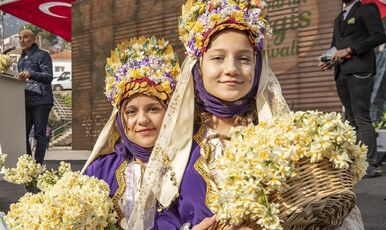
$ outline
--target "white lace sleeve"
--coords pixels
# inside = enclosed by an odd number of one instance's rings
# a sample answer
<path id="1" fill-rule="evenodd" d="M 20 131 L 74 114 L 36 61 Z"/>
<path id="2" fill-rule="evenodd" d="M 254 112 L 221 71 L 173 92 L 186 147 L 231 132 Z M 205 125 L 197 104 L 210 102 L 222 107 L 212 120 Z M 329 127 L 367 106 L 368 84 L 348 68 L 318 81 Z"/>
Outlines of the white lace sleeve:
<path id="1" fill-rule="evenodd" d="M 268 58 L 266 52 L 263 60 L 262 71 L 260 80 L 259 85 L 259 90 L 256 96 L 256 107 L 258 115 L 260 121 L 264 120 L 268 120 L 273 117 L 283 115 L 281 114 L 290 112 L 290 109 L 287 104 L 282 93 L 280 85 L 275 75 L 268 65 Z"/>
<path id="2" fill-rule="evenodd" d="M 290 109 L 282 93 L 281 87 L 275 75 L 272 70 L 268 67 L 268 81 L 264 91 L 264 95 L 266 99 L 271 110 L 273 116 L 277 116 L 290 112 Z"/>
<path id="3" fill-rule="evenodd" d="M 182 66 L 182 71 L 176 87 L 165 114 L 162 126 L 144 174 L 140 192 L 140 197 L 134 203 L 133 211 L 128 223 L 128 229 L 142 230 L 152 229 L 154 218 L 156 213 L 157 199 L 161 205 L 166 207 L 178 196 L 179 184 L 181 182 L 184 170 L 189 158 L 193 132 L 194 96 L 194 89 L 193 80 L 191 76 L 191 70 L 197 60 L 187 57 Z"/>

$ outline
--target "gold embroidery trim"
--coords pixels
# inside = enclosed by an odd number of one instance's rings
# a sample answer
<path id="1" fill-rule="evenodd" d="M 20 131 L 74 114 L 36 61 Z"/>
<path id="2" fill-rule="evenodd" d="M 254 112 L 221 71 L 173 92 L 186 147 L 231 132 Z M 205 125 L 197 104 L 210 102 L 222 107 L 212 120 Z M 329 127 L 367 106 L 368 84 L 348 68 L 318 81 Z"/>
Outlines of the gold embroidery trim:
<path id="1" fill-rule="evenodd" d="M 212 176 L 209 171 L 207 162 L 214 157 L 209 145 L 209 144 L 204 143 L 204 139 L 205 125 L 202 125 L 197 133 L 193 138 L 199 146 L 201 148 L 200 151 L 200 156 L 196 162 L 195 161 L 194 167 L 197 171 L 203 178 L 207 185 L 205 203 L 208 208 L 209 206 L 209 201 L 211 196 L 215 196 L 213 187 L 212 185 L 213 181 Z M 201 149 L 203 150 L 204 150 L 204 157 L 201 153 Z"/>
<path id="2" fill-rule="evenodd" d="M 119 200 L 122 196 L 123 195 L 126 188 L 125 171 L 127 167 L 128 163 L 128 162 L 126 159 L 118 168 L 116 171 L 116 175 L 118 186 L 117 190 L 112 199 L 113 203 L 114 203 L 114 207 L 118 214 L 118 216 L 119 222 L 123 217 L 124 219 L 124 214 L 118 204 Z"/>
<path id="3" fill-rule="evenodd" d="M 204 153 L 200 152 L 200 155 L 197 161 L 195 162 L 194 167 L 203 178 L 207 186 L 206 191 L 205 205 L 209 208 L 209 200 L 210 200 L 217 196 L 216 191 L 214 187 L 216 185 L 210 172 L 209 168 L 208 163 L 214 161 L 214 151 L 211 151 L 210 145 L 205 142 L 204 134 L 205 132 L 205 125 L 202 125 L 197 133 L 193 138 L 204 152 Z M 231 229 L 230 225 L 219 222 L 218 222 L 209 229 L 226 230 Z M 253 221 L 246 221 L 244 225 L 253 229 L 260 229 L 260 226 L 256 225 Z"/>

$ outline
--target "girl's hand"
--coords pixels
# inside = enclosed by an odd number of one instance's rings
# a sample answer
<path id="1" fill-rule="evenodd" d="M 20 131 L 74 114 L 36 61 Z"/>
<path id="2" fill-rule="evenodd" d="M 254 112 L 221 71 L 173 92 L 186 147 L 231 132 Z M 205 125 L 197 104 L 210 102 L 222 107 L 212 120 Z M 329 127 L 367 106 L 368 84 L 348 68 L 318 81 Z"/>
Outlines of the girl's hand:
<path id="1" fill-rule="evenodd" d="M 242 226 L 234 227 L 231 228 L 231 230 L 253 230 L 253 229 L 243 225 Z"/>
<path id="2" fill-rule="evenodd" d="M 214 214 L 212 217 L 208 217 L 204 219 L 198 224 L 193 227 L 192 230 L 204 230 L 208 229 L 216 223 L 216 220 Z"/>

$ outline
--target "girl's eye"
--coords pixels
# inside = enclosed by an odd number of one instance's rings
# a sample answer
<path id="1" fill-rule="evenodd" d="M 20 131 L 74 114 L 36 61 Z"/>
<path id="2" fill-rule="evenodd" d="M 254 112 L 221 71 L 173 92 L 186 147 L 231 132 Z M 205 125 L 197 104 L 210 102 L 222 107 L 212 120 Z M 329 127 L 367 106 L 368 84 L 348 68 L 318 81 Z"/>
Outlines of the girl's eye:
<path id="1" fill-rule="evenodd" d="M 221 56 L 215 56 L 211 58 L 211 60 L 220 61 L 225 59 Z"/>
<path id="2" fill-rule="evenodd" d="M 239 60 L 244 63 L 248 63 L 252 61 L 249 57 L 240 57 L 240 59 Z"/>
<path id="3" fill-rule="evenodd" d="M 159 107 L 151 107 L 149 110 L 152 112 L 157 112 L 161 110 Z"/>
<path id="4" fill-rule="evenodd" d="M 127 109 L 126 114 L 130 115 L 134 115 L 135 113 L 135 111 L 133 110 L 128 110 Z"/>

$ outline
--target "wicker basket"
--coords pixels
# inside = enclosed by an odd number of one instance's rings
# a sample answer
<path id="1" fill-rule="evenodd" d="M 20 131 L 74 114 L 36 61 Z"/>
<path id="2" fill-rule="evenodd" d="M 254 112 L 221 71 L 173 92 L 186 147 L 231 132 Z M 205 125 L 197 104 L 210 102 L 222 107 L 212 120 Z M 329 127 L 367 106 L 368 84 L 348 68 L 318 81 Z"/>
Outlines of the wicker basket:
<path id="1" fill-rule="evenodd" d="M 341 225 L 343 221 L 349 214 L 356 203 L 356 197 L 353 191 L 352 177 L 349 171 L 344 169 L 339 169 L 333 168 L 333 164 L 326 159 L 317 163 L 311 163 L 308 157 L 299 162 L 300 177 L 292 179 L 288 182 L 290 189 L 283 193 L 274 195 L 271 199 L 271 202 L 280 203 L 280 218 L 283 222 L 282 227 L 287 230 L 320 229 L 334 229 Z"/>
<path id="2" fill-rule="evenodd" d="M 231 230 L 235 229 L 230 225 L 218 222 L 217 222 L 209 228 L 207 229 L 210 230 Z M 262 229 L 261 226 L 260 226 L 253 222 L 248 222 L 243 225 L 247 226 L 252 229 L 256 230 L 260 230 Z"/>
<path id="3" fill-rule="evenodd" d="M 332 168 L 332 163 L 326 159 L 317 163 L 310 163 L 309 158 L 305 158 L 298 163 L 300 174 L 298 178 L 289 180 L 288 184 L 290 188 L 285 192 L 280 194 L 276 194 L 271 197 L 270 202 L 280 203 L 280 211 L 279 218 L 283 221 L 282 225 L 285 230 L 322 230 L 335 229 L 342 224 L 343 220 L 349 215 L 356 202 L 356 197 L 353 191 L 352 177 L 348 170 Z M 219 223 L 209 229 L 216 230 L 230 230 L 232 226 Z M 249 227 L 258 230 L 262 229 L 254 223 L 245 223 Z"/>

